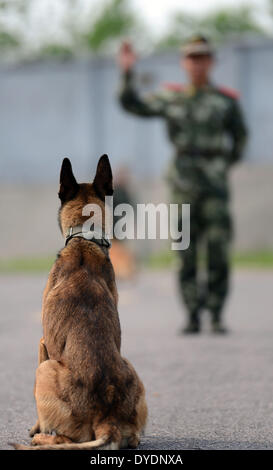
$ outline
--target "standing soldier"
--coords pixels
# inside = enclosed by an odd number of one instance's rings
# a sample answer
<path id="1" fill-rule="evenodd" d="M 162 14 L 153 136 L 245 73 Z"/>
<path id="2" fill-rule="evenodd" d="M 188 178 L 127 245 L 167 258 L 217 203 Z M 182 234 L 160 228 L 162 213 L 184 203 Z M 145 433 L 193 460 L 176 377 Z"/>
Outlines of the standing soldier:
<path id="1" fill-rule="evenodd" d="M 246 139 L 246 129 L 238 102 L 237 93 L 232 90 L 215 86 L 210 80 L 210 74 L 214 61 L 214 53 L 206 37 L 198 36 L 189 41 L 183 49 L 182 64 L 189 79 L 189 84 L 185 86 L 178 84 L 167 84 L 160 92 L 142 98 L 135 89 L 133 68 L 136 61 L 136 56 L 130 44 L 125 42 L 120 49 L 119 64 L 122 71 L 122 87 L 120 95 L 120 102 L 123 108 L 132 113 L 144 117 L 162 117 L 166 119 L 169 137 L 175 148 L 175 155 L 168 173 L 168 179 L 171 187 L 173 203 L 190 203 L 191 215 L 191 238 L 190 247 L 181 253 L 181 268 L 179 274 L 179 284 L 188 314 L 188 323 L 183 333 L 198 333 L 200 329 L 200 310 L 205 307 L 211 313 L 212 331 L 216 333 L 226 333 L 221 321 L 221 316 L 229 284 L 229 251 L 232 234 L 232 223 L 229 207 L 228 173 L 231 166 L 240 159 Z M 206 250 L 207 283 L 205 292 L 198 279 L 198 252 L 201 238 L 205 240 Z"/>

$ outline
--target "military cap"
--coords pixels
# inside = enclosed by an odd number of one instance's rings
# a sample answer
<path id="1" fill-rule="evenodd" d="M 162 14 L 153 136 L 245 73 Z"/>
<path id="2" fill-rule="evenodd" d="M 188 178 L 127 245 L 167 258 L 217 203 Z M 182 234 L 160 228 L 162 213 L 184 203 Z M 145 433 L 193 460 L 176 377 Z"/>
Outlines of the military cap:
<path id="1" fill-rule="evenodd" d="M 212 56 L 214 53 L 214 51 L 208 39 L 202 35 L 198 35 L 193 37 L 182 47 L 182 52 L 185 56 L 200 55 L 208 55 Z"/>

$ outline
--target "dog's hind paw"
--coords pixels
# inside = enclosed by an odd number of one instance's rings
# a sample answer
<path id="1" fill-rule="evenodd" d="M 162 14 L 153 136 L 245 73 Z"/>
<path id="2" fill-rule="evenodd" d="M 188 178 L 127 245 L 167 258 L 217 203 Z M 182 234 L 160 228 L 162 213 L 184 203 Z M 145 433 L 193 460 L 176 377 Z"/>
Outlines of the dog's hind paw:
<path id="1" fill-rule="evenodd" d="M 48 435 L 50 434 L 40 433 L 36 433 L 33 438 L 31 442 L 32 447 L 33 446 L 40 445 L 50 444 L 54 442 L 54 436 Z"/>

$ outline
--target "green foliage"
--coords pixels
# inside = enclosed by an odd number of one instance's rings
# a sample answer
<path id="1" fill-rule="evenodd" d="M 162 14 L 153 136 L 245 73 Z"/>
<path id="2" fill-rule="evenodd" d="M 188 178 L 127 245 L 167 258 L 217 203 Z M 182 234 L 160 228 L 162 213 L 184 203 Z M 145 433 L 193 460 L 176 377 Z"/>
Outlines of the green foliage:
<path id="1" fill-rule="evenodd" d="M 210 34 L 213 39 L 218 41 L 225 40 L 227 36 L 231 36 L 233 35 L 240 36 L 247 33 L 255 33 L 264 34 L 262 27 L 257 23 L 253 16 L 253 11 L 247 6 L 242 6 L 235 9 L 223 9 L 207 15 L 200 22 L 201 29 L 208 34 Z"/>
<path id="2" fill-rule="evenodd" d="M 185 13 L 182 8 L 171 18 L 167 33 L 158 40 L 150 35 L 149 29 L 142 25 L 131 6 L 131 0 L 96 0 L 90 9 L 89 17 L 83 18 L 83 0 L 59 0 L 62 4 L 63 12 L 60 22 L 60 40 L 54 37 L 44 37 L 39 52 L 40 57 L 68 58 L 75 54 L 90 51 L 97 53 L 108 51 L 113 52 L 113 46 L 124 37 L 131 37 L 137 45 L 150 51 L 154 48 L 159 49 L 167 49 L 178 48 L 188 38 L 197 32 L 208 36 L 215 42 L 223 42 L 232 36 L 237 38 L 250 33 L 260 34 L 267 34 L 256 18 L 254 7 L 246 6 L 219 8 L 212 12 L 196 15 Z M 11 50 L 16 52 L 16 57 L 37 57 L 37 49 L 30 44 L 27 39 L 27 29 L 31 29 L 35 16 L 32 11 L 36 4 L 37 0 L 0 0 L 0 49 L 3 57 Z M 273 0 L 268 0 L 267 11 L 269 19 L 273 17 Z M 50 8 L 48 8 L 48 22 L 50 22 Z"/>
<path id="3" fill-rule="evenodd" d="M 214 42 L 223 42 L 228 38 L 236 36 L 236 38 L 252 33 L 263 35 L 267 34 L 254 18 L 253 11 L 249 6 L 240 6 L 236 8 L 229 8 L 219 9 L 202 16 L 190 15 L 182 13 L 176 13 L 172 19 L 168 33 L 157 43 L 157 48 L 161 49 L 174 48 L 178 47 L 195 33 L 206 35 Z"/>
<path id="4" fill-rule="evenodd" d="M 3 11 L 14 11 L 20 14 L 24 14 L 29 6 L 30 2 L 30 0 L 0 0 L 0 9 Z"/>
<path id="5" fill-rule="evenodd" d="M 18 47 L 20 43 L 19 39 L 15 36 L 9 33 L 4 31 L 0 31 L 0 49 L 2 52 L 5 51 L 12 49 L 14 49 Z"/>
<path id="6" fill-rule="evenodd" d="M 22 39 L 21 35 L 15 27 L 12 28 L 8 23 L 7 19 L 12 17 L 16 20 L 20 19 L 23 21 L 25 17 L 25 14 L 30 3 L 30 0 L 0 0 L 0 49 L 2 56 L 6 53 L 8 53 L 11 51 L 16 51 L 20 48 Z"/>
<path id="7" fill-rule="evenodd" d="M 73 55 L 73 50 L 67 46 L 56 43 L 57 44 L 53 43 L 45 46 L 40 49 L 39 55 L 43 57 L 47 57 L 59 59 L 65 59 L 63 60 L 70 59 Z"/>
<path id="8" fill-rule="evenodd" d="M 120 38 L 128 33 L 133 27 L 135 23 L 134 17 L 129 10 L 127 0 L 112 0 L 105 4 L 99 16 L 83 38 L 88 47 L 93 51 L 99 51 L 112 40 L 115 39 Z"/>

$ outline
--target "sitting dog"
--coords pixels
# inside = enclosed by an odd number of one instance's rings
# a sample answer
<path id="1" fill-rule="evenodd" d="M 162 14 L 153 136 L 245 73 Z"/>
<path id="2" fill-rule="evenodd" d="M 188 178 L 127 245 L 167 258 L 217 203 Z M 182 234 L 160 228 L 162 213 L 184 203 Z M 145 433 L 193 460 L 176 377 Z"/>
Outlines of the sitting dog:
<path id="1" fill-rule="evenodd" d="M 118 298 L 114 274 L 108 251 L 110 244 L 106 237 L 86 239 L 81 227 L 88 217 L 82 215 L 82 208 L 88 204 L 98 204 L 102 211 L 104 221 L 105 205 L 105 196 L 113 195 L 111 167 L 107 156 L 103 155 L 99 160 L 95 177 L 93 183 L 78 184 L 73 174 L 71 163 L 68 158 L 64 158 L 61 169 L 59 197 L 61 201 L 59 220 L 61 230 L 66 239 L 66 245 L 59 253 L 50 273 L 43 297 L 42 313 L 43 333 L 39 349 L 39 365 L 37 369 L 34 393 L 37 409 L 38 421 L 29 434 L 33 437 L 31 446 L 13 444 L 15 448 L 28 450 L 83 449 L 118 449 L 124 447 L 137 447 L 147 419 L 147 410 L 144 387 L 133 367 L 120 353 L 121 337 L 119 318 L 117 308 Z M 103 224 L 102 233 L 106 230 Z"/>

